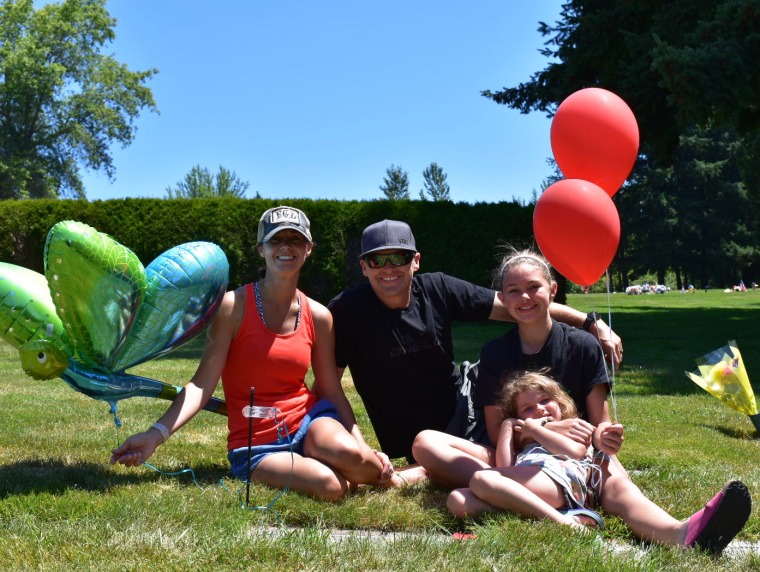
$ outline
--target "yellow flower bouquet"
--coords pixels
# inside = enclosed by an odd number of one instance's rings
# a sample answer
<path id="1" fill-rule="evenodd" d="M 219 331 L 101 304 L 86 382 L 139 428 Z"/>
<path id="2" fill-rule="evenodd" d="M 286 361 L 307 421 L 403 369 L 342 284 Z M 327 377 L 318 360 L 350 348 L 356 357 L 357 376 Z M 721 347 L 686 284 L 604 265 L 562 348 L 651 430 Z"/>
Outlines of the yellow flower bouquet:
<path id="1" fill-rule="evenodd" d="M 749 416 L 759 434 L 760 432 L 760 418 L 755 397 L 739 350 L 735 341 L 729 341 L 727 345 L 696 359 L 698 370 L 692 373 L 686 372 L 687 376 L 695 383 L 730 407 Z"/>

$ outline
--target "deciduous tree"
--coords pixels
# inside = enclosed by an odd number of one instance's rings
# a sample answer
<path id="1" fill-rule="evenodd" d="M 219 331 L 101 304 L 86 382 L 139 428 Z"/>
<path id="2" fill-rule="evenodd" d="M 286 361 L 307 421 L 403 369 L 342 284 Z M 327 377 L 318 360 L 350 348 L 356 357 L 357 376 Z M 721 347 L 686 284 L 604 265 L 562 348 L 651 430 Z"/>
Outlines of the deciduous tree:
<path id="1" fill-rule="evenodd" d="M 84 199 L 85 193 L 80 175 L 80 167 L 104 172 L 113 179 L 115 171 L 109 149 L 112 143 L 130 144 L 135 134 L 134 122 L 143 109 L 157 111 L 151 90 L 145 84 L 157 70 L 133 71 L 102 51 L 115 37 L 114 29 L 116 22 L 105 9 L 105 0 L 64 0 L 59 3 L 48 3 L 35 9 L 33 0 L 3 0 L 0 4 L 0 198 L 30 198 L 67 196 Z"/>

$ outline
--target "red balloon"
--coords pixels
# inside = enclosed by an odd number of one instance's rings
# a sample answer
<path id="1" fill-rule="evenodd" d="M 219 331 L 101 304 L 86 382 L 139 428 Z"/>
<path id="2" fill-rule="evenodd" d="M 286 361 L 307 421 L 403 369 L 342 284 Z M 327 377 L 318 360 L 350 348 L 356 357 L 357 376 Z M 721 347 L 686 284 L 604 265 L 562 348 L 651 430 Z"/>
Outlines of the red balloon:
<path id="1" fill-rule="evenodd" d="M 577 179 L 564 179 L 547 188 L 537 202 L 534 212 L 533 223 L 534 235 L 541 252 L 562 275 L 581 286 L 591 286 L 603 275 L 615 256 L 620 238 L 620 222 L 617 210 L 611 198 L 602 188 L 588 181 Z"/>
<path id="2" fill-rule="evenodd" d="M 606 191 L 609 196 L 614 195 L 629 175 L 637 157 L 639 144 L 639 131 L 634 114 L 625 102 L 612 92 L 598 88 L 588 88 L 577 91 L 564 100 L 557 110 L 551 125 L 551 144 L 556 163 L 566 178 L 583 179 L 594 183 Z"/>

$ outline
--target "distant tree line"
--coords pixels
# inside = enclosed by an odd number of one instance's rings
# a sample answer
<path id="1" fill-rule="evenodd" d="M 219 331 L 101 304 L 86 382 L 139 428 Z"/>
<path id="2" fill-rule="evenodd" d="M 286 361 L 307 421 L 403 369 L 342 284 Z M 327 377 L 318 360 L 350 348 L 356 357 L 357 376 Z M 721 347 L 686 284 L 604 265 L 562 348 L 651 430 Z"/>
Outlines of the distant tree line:
<path id="1" fill-rule="evenodd" d="M 532 208 L 515 203 L 473 204 L 444 201 L 355 201 L 288 199 L 288 204 L 304 210 L 310 218 L 316 248 L 303 269 L 298 286 L 324 304 L 343 289 L 365 281 L 359 263 L 361 233 L 366 226 L 385 218 L 408 221 L 414 230 L 417 246 L 423 254 L 422 272 L 442 271 L 487 287 L 505 243 L 524 245 L 530 243 Z M 243 199 L 229 196 L 186 199 L 114 199 L 105 201 L 51 200 L 0 201 L 0 260 L 42 273 L 45 241 L 51 227 L 62 220 L 78 220 L 112 236 L 133 251 L 146 266 L 162 252 L 181 243 L 200 240 L 213 242 L 222 248 L 230 263 L 230 288 L 256 280 L 263 261 L 256 248 L 258 221 L 262 213 L 281 202 L 271 199 Z M 450 231 L 463 221 L 479 221 L 466 227 L 465 234 Z"/>

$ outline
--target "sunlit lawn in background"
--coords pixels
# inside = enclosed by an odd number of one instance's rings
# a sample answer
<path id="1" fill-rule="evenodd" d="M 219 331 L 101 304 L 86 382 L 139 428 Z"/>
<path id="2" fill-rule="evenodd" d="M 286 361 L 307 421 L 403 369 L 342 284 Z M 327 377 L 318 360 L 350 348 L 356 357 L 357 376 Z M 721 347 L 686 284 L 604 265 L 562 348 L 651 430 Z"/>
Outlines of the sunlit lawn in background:
<path id="1" fill-rule="evenodd" d="M 757 555 L 714 560 L 687 550 L 652 548 L 642 554 L 621 521 L 606 515 L 603 545 L 548 523 L 527 522 L 507 514 L 473 521 L 454 521 L 445 510 L 446 491 L 429 484 L 389 491 L 364 488 L 339 503 L 318 502 L 288 491 L 268 510 L 242 509 L 243 486 L 227 477 L 225 418 L 204 411 L 162 447 L 150 461 L 163 472 L 194 471 L 168 477 L 146 468 L 130 469 L 108 465 L 109 449 L 133 432 L 145 429 L 164 412 L 167 402 L 140 398 L 121 401 L 117 412 L 124 426 L 117 430 L 107 405 L 75 392 L 60 380 L 36 381 L 26 377 L 19 367 L 16 350 L 4 342 L 0 348 L 0 564 L 4 570 L 490 570 L 756 570 L 760 565 Z M 639 486 L 656 502 L 679 518 L 687 518 L 731 478 L 741 478 L 754 494 L 760 491 L 760 443 L 749 420 L 696 387 L 683 373 L 696 367 L 693 359 L 736 339 L 752 380 L 760 380 L 760 292 L 731 293 L 698 291 L 692 294 L 639 295 L 609 294 L 571 295 L 568 303 L 579 310 L 603 313 L 624 340 L 625 364 L 615 375 L 617 414 L 627 433 L 621 459 Z M 197 341 L 167 357 L 141 366 L 137 373 L 183 385 L 195 369 L 202 342 Z M 456 327 L 457 359 L 476 361 L 481 343 L 507 330 L 507 324 L 477 324 Z M 343 381 L 368 442 L 377 442 L 347 374 Z M 253 485 L 252 504 L 265 507 L 279 491 Z M 760 541 L 757 508 L 739 540 Z M 452 532 L 473 532 L 477 539 L 452 541 Z M 383 541 L 371 540 L 371 531 L 395 533 Z M 326 530 L 356 531 L 339 541 Z"/>

